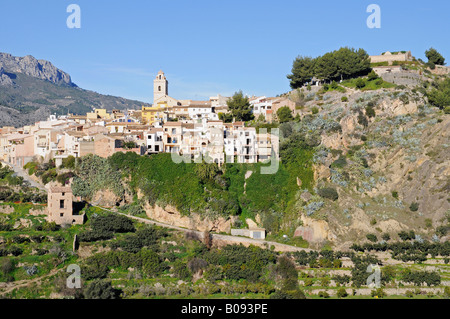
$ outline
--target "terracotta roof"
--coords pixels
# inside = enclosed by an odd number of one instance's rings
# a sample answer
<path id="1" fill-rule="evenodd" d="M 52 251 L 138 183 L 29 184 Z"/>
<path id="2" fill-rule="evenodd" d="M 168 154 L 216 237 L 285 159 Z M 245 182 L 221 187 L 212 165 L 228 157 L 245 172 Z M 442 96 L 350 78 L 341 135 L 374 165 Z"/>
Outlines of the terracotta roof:
<path id="1" fill-rule="evenodd" d="M 66 131 L 64 132 L 70 136 L 74 136 L 79 137 L 85 136 L 89 135 L 85 132 L 81 131 Z"/>
<path id="2" fill-rule="evenodd" d="M 151 128 L 147 133 L 153 134 L 154 133 L 159 132 L 163 132 L 163 129 L 161 128 Z"/>
<path id="3" fill-rule="evenodd" d="M 193 129 L 195 128 L 195 124 L 187 123 L 185 123 L 181 126 L 184 128 L 189 129 Z"/>
<path id="4" fill-rule="evenodd" d="M 87 119 L 87 116 L 85 115 L 73 115 L 68 118 L 70 119 Z"/>
<path id="5" fill-rule="evenodd" d="M 166 126 L 182 126 L 183 123 L 181 122 L 167 122 L 163 125 Z"/>

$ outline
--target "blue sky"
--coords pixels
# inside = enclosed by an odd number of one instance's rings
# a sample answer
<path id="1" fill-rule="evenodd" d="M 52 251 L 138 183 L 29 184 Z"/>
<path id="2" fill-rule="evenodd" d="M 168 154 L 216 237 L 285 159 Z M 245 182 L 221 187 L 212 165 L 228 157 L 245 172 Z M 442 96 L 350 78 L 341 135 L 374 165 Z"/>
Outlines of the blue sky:
<path id="1" fill-rule="evenodd" d="M 343 46 L 363 48 L 370 54 L 378 54 L 385 51 L 411 50 L 413 55 L 425 60 L 424 51 L 433 45 L 450 63 L 449 22 L 450 2 L 439 0 L 417 1 L 345 0 L 341 1 L 263 0 L 189 0 L 130 0 L 126 1 L 108 0 L 16 0 L 12 1 L 0 0 L 0 51 L 19 56 L 32 55 L 39 59 L 49 60 L 57 67 L 69 73 L 76 84 L 83 88 L 103 93 L 151 102 L 153 98 L 152 84 L 157 72 L 162 69 L 169 79 L 169 95 L 179 99 L 207 99 L 215 94 L 230 95 L 239 90 L 247 94 L 272 96 L 289 91 L 289 82 L 285 75 L 290 73 L 293 61 L 297 55 L 316 56 Z M 66 26 L 67 6 L 73 3 L 81 7 L 81 29 L 70 29 Z M 373 2 L 381 7 L 381 29 L 369 29 L 365 23 L 369 14 L 365 9 Z"/>

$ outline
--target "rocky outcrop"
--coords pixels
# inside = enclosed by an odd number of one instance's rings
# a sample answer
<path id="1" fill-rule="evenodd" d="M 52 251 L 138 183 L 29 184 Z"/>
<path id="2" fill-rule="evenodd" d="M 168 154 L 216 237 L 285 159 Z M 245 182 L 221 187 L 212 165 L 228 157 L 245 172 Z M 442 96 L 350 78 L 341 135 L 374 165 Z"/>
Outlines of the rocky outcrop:
<path id="1" fill-rule="evenodd" d="M 150 219 L 175 226 L 201 231 L 224 232 L 228 233 L 230 232 L 233 219 L 231 216 L 230 218 L 218 217 L 213 220 L 209 218 L 193 213 L 189 216 L 182 215 L 176 208 L 170 205 L 163 207 L 158 205 L 152 206 L 148 204 L 144 207 L 146 214 Z"/>
<path id="2" fill-rule="evenodd" d="M 384 111 L 385 115 L 393 116 L 404 115 L 413 113 L 417 112 L 418 107 L 416 103 L 412 102 L 410 102 L 406 104 L 402 102 L 399 100 L 395 100 L 393 101 L 383 101 L 380 106 L 380 108 Z"/>
<path id="3" fill-rule="evenodd" d="M 13 82 L 9 75 L 8 75 L 0 63 L 0 85 L 5 85 L 3 86 L 9 85 L 13 85 Z"/>
<path id="4" fill-rule="evenodd" d="M 113 191 L 109 190 L 103 190 L 95 193 L 91 201 L 93 203 L 92 204 L 104 207 L 115 207 L 117 203 L 121 200 Z"/>
<path id="5" fill-rule="evenodd" d="M 57 68 L 51 63 L 45 60 L 38 60 L 32 56 L 28 55 L 24 57 L 15 57 L 10 54 L 6 53 L 0 53 L 0 67 L 9 72 L 14 73 L 22 73 L 40 79 L 49 81 L 56 84 L 60 84 L 72 86 L 77 86 L 73 83 L 72 83 L 70 75 L 64 72 Z M 3 79 L 3 76 L 0 77 Z"/>
<path id="6" fill-rule="evenodd" d="M 326 240 L 332 240 L 335 238 L 330 231 L 329 225 L 326 221 L 313 219 L 303 215 L 302 214 L 301 218 L 303 225 L 297 228 L 294 233 L 294 237 L 301 237 L 310 243 L 318 243 L 322 242 Z"/>
<path id="7" fill-rule="evenodd" d="M 5 214 L 10 214 L 14 212 L 14 207 L 7 205 L 0 205 L 0 213 Z"/>

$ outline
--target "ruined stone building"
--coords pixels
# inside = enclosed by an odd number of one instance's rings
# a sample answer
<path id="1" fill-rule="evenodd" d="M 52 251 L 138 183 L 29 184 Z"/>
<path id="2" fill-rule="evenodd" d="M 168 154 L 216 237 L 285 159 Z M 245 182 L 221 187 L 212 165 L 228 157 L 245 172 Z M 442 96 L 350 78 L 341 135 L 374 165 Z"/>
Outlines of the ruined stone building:
<path id="1" fill-rule="evenodd" d="M 73 203 L 73 196 L 71 187 L 50 187 L 48 194 L 48 222 L 54 222 L 59 225 L 68 224 L 70 225 L 75 224 L 83 224 L 84 220 L 84 214 L 80 215 L 74 214 Z"/>

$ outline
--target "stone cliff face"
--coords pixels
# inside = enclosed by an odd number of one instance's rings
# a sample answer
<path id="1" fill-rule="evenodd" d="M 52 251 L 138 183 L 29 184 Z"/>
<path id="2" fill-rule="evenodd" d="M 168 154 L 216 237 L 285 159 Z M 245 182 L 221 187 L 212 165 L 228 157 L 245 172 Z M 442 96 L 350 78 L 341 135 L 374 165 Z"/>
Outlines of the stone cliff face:
<path id="1" fill-rule="evenodd" d="M 168 224 L 189 229 L 200 231 L 224 232 L 229 233 L 232 225 L 232 217 L 228 218 L 219 217 L 219 218 L 213 220 L 192 212 L 190 216 L 181 215 L 176 208 L 170 205 L 166 205 L 164 208 L 157 205 L 151 207 L 148 203 L 144 208 L 148 217 L 154 220 Z"/>
<path id="2" fill-rule="evenodd" d="M 0 84 L 11 84 L 13 79 L 7 80 L 8 74 L 5 72 L 12 73 L 21 73 L 57 84 L 63 85 L 76 86 L 71 80 L 70 75 L 57 68 L 51 63 L 45 60 L 38 60 L 30 55 L 23 57 L 16 57 L 6 53 L 0 53 Z"/>

